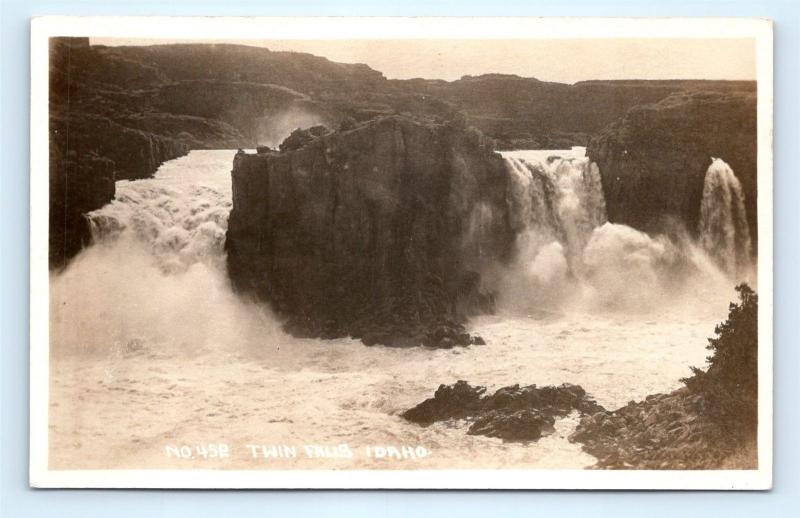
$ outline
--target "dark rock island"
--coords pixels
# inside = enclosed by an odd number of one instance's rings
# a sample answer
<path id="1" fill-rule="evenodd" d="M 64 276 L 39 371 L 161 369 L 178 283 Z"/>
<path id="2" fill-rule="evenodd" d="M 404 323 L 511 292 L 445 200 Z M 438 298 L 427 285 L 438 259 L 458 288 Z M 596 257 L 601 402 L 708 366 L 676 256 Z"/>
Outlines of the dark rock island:
<path id="1" fill-rule="evenodd" d="M 362 339 L 366 344 L 452 346 L 468 345 L 475 339 L 464 332 L 462 323 L 468 314 L 492 309 L 492 296 L 482 290 L 480 272 L 488 263 L 505 260 L 513 240 L 507 224 L 506 172 L 503 160 L 493 150 L 491 141 L 461 121 L 426 125 L 407 117 L 392 115 L 340 132 L 296 132 L 280 147 L 286 151 L 236 155 L 233 172 L 233 205 L 226 242 L 230 278 L 238 291 L 252 294 L 288 318 L 287 328 L 296 335 L 332 338 L 344 335 Z"/>

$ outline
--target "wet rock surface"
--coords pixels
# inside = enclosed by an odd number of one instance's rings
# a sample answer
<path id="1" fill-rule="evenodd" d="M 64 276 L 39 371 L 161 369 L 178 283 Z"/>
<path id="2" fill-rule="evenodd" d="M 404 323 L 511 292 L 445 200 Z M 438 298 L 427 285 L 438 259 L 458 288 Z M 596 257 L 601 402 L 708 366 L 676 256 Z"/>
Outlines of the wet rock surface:
<path id="1" fill-rule="evenodd" d="M 483 399 L 486 388 L 481 386 L 473 387 L 463 380 L 459 380 L 451 386 L 440 385 L 433 397 L 404 412 L 401 416 L 412 422 L 426 426 L 438 421 L 450 419 L 466 418 L 481 411 Z"/>
<path id="2" fill-rule="evenodd" d="M 481 435 L 498 438 L 508 441 L 519 441 L 523 442 L 534 441 L 554 431 L 553 427 L 555 420 L 553 416 L 547 415 L 536 410 L 525 409 L 514 412 L 491 411 L 478 417 L 469 428 L 467 433 L 471 435 Z"/>
<path id="3" fill-rule="evenodd" d="M 467 434 L 500 438 L 505 441 L 526 442 L 534 441 L 553 432 L 555 420 L 576 411 L 583 415 L 592 415 L 605 410 L 592 400 L 580 386 L 568 384 L 540 387 L 533 385 L 521 387 L 517 385 L 501 388 L 491 395 L 485 395 L 486 388 L 481 386 L 474 387 L 465 381 L 460 380 L 451 386 L 442 385 L 437 389 L 433 397 L 406 411 L 401 416 L 407 420 L 424 426 L 451 419 L 466 419 L 471 422 Z"/>

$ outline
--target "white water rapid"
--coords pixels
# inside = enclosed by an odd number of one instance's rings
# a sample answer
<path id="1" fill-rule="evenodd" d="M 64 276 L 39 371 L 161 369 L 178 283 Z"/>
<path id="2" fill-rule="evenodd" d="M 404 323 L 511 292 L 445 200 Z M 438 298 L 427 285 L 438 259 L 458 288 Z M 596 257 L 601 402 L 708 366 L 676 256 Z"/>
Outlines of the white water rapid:
<path id="1" fill-rule="evenodd" d="M 732 281 L 692 242 L 674 244 L 607 221 L 598 172 L 582 155 L 582 151 L 505 153 L 513 181 L 508 197 L 519 238 L 515 264 L 494 274 L 502 284 L 501 312 L 472 321 L 470 332 L 484 337 L 489 345 L 447 350 L 372 348 L 350 339 L 328 341 L 288 337 L 266 308 L 249 304 L 232 294 L 225 270 L 224 235 L 231 203 L 230 172 L 234 151 L 198 151 L 164 164 L 152 179 L 117 183 L 117 200 L 90 215 L 96 243 L 81 252 L 64 271 L 51 277 L 50 468 L 352 469 L 585 467 L 595 460 L 565 439 L 575 425 L 574 416 L 556 422 L 556 433 L 528 446 L 467 434 L 464 423 L 438 423 L 425 428 L 404 421 L 398 414 L 431 396 L 438 386 L 462 379 L 494 389 L 513 384 L 580 384 L 607 409 L 678 387 L 691 366 L 704 364 L 705 344 L 732 299 Z M 392 461 L 364 457 L 252 459 L 245 445 L 347 445 L 355 453 L 367 446 L 423 446 L 430 454 L 423 459 Z M 212 443 L 230 445 L 229 459 L 176 458 L 166 455 L 165 447 Z"/>

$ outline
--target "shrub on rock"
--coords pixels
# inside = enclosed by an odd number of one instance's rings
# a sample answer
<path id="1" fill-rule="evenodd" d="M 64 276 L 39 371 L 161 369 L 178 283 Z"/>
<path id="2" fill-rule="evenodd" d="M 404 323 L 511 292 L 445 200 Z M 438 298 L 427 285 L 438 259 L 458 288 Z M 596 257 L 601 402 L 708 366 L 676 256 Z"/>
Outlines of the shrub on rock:
<path id="1" fill-rule="evenodd" d="M 740 303 L 730 303 L 728 319 L 715 327 L 716 337 L 710 338 L 707 348 L 714 353 L 708 357 L 709 367 L 705 371 L 696 367 L 692 368 L 693 376 L 682 380 L 692 393 L 700 395 L 706 400 L 706 416 L 730 431 L 739 439 L 756 434 L 757 426 L 758 368 L 758 331 L 757 327 L 758 307 L 758 296 L 748 285 L 743 283 L 736 287 L 740 299 Z"/>

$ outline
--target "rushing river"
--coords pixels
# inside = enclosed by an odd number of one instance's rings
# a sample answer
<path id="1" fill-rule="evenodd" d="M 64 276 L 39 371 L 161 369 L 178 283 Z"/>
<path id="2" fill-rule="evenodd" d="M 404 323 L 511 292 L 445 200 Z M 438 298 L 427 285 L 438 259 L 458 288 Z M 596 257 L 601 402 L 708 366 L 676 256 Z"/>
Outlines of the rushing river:
<path id="1" fill-rule="evenodd" d="M 704 365 L 706 339 L 725 315 L 735 284 L 704 251 L 710 244 L 674 243 L 607 222 L 598 171 L 576 149 L 562 152 L 514 152 L 504 154 L 512 181 L 508 197 L 518 235 L 516 259 L 494 274 L 500 290 L 498 314 L 474 319 L 469 332 L 483 336 L 489 345 L 448 350 L 372 348 L 350 339 L 327 341 L 288 337 L 266 307 L 252 305 L 232 294 L 225 270 L 224 238 L 231 201 L 230 169 L 235 150 L 198 151 L 164 164 L 152 179 L 117 183 L 116 201 L 90 215 L 95 243 L 82 252 L 65 271 L 51 277 L 50 468 L 123 468 L 190 467 L 260 469 L 524 467 L 581 468 L 595 461 L 566 438 L 577 422 L 574 415 L 558 421 L 555 433 L 529 446 L 466 434 L 466 423 L 441 423 L 425 428 L 404 421 L 398 414 L 432 395 L 438 386 L 462 379 L 494 389 L 513 384 L 580 384 L 605 407 L 614 408 L 652 393 L 674 390 L 693 365 Z M 726 237 L 726 222 L 740 217 L 735 178 L 721 163 L 714 166 L 712 181 L 731 188 L 709 188 L 703 206 L 705 226 Z M 353 456 L 254 459 L 247 445 L 336 447 L 347 443 Z M 170 446 L 226 443 L 232 452 L 227 459 L 182 458 L 166 453 Z M 365 446 L 424 446 L 426 457 L 400 461 L 367 457 Z M 727 198 L 729 217 L 714 210 L 716 192 Z M 749 246 L 749 238 L 730 241 L 730 246 Z"/>

